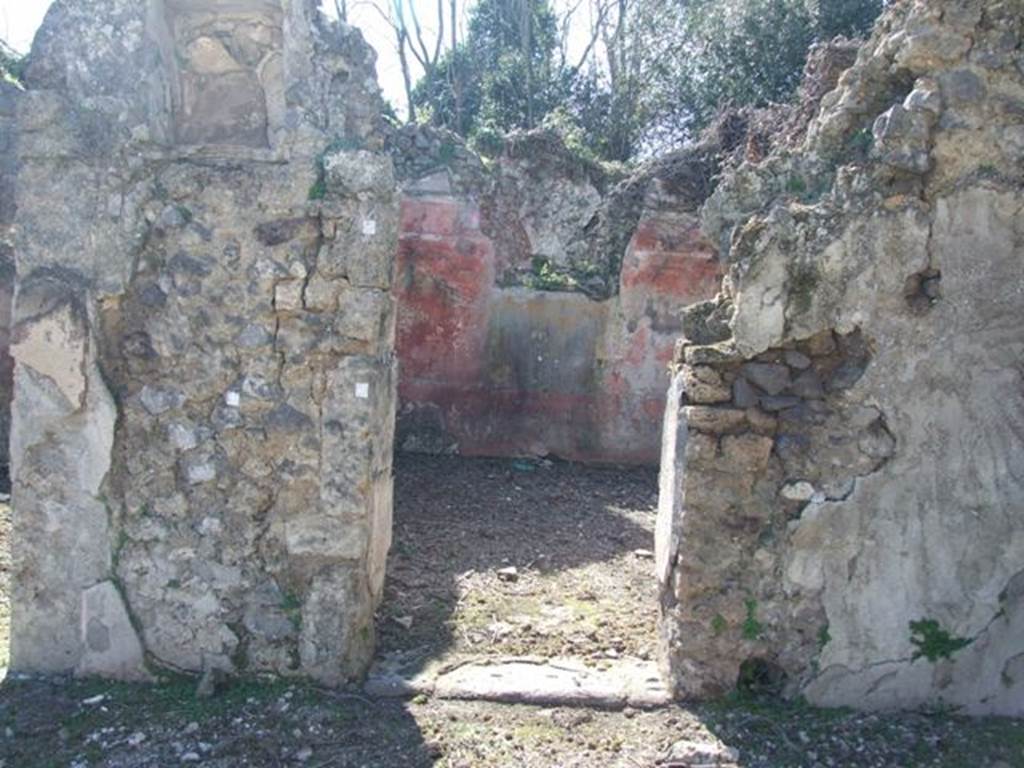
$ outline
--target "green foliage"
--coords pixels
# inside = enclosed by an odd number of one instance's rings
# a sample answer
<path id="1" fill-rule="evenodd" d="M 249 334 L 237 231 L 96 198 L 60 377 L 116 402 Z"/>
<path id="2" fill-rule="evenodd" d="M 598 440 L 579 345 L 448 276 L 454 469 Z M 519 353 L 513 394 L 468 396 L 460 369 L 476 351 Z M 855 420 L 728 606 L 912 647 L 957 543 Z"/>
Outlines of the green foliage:
<path id="1" fill-rule="evenodd" d="M 310 188 L 308 194 L 308 198 L 310 201 L 321 200 L 325 198 L 326 194 L 326 182 L 321 173 Z"/>
<path id="2" fill-rule="evenodd" d="M 687 7 L 682 23 L 683 43 L 679 52 L 679 96 L 683 98 L 695 126 L 705 126 L 722 105 L 759 105 L 786 100 L 798 85 L 807 51 L 813 40 L 813 22 L 803 0 L 700 0 Z"/>
<path id="3" fill-rule="evenodd" d="M 325 159 L 327 155 L 337 152 L 357 151 L 363 148 L 363 142 L 355 137 L 335 137 L 316 158 L 315 165 L 317 176 L 316 180 L 310 188 L 307 196 L 310 201 L 323 200 L 327 194 Z"/>
<path id="4" fill-rule="evenodd" d="M 711 628 L 714 635 L 718 636 L 724 633 L 727 628 L 727 622 L 721 614 L 715 614 L 711 622 Z"/>
<path id="5" fill-rule="evenodd" d="M 505 145 L 505 141 L 504 134 L 500 131 L 488 126 L 481 126 L 474 133 L 470 139 L 469 144 L 472 149 L 485 157 L 494 158 L 500 155 L 504 149 Z"/>
<path id="6" fill-rule="evenodd" d="M 455 156 L 456 146 L 454 142 L 450 141 L 446 141 L 442 143 L 439 152 L 439 159 L 442 164 L 447 165 L 451 163 Z"/>
<path id="7" fill-rule="evenodd" d="M 531 273 L 529 283 L 531 287 L 537 290 L 554 291 L 567 291 L 575 287 L 575 282 L 571 276 L 559 271 L 545 258 L 541 256 L 534 256 L 531 261 Z"/>
<path id="8" fill-rule="evenodd" d="M 817 638 L 819 650 L 823 649 L 831 640 L 831 636 L 829 630 L 829 626 L 826 622 L 819 630 Z"/>
<path id="9" fill-rule="evenodd" d="M 578 69 L 560 58 L 559 24 L 549 0 L 481 0 L 471 7 L 465 40 L 442 56 L 435 70 L 416 84 L 412 99 L 419 115 L 491 149 L 494 134 L 545 124 L 556 127 L 583 157 L 623 162 L 692 139 L 723 106 L 759 106 L 789 99 L 799 83 L 810 45 L 837 35 L 861 36 L 867 33 L 882 7 L 883 0 L 650 0 L 636 0 L 617 9 L 626 15 L 608 24 L 604 62 L 591 61 Z"/>
<path id="10" fill-rule="evenodd" d="M 0 80 L 6 80 L 15 83 L 20 83 L 23 76 L 26 62 L 26 58 L 14 50 L 0 38 Z"/>
<path id="11" fill-rule="evenodd" d="M 807 190 L 807 185 L 805 180 L 800 176 L 796 175 L 792 175 L 787 178 L 786 185 L 786 191 L 792 194 L 801 195 L 805 194 Z"/>
<path id="12" fill-rule="evenodd" d="M 561 98 L 554 55 L 558 43 L 557 22 L 548 0 L 524 0 L 528 17 L 521 16 L 521 4 L 497 0 L 481 0 L 471 7 L 465 41 L 455 50 L 446 51 L 436 70 L 445 73 L 444 77 L 422 78 L 413 89 L 413 103 L 421 114 L 429 114 L 431 121 L 468 137 L 487 127 L 508 131 L 518 128 L 532 128 Z"/>
<path id="13" fill-rule="evenodd" d="M 862 160 L 866 159 L 873 145 L 874 138 L 873 133 L 870 127 L 864 127 L 849 136 L 846 142 L 847 154 L 858 160 Z"/>
<path id="14" fill-rule="evenodd" d="M 280 607 L 296 630 L 301 632 L 302 622 L 302 603 L 298 596 L 290 592 L 285 592 L 282 598 Z"/>
<path id="15" fill-rule="evenodd" d="M 789 293 L 791 305 L 795 312 L 801 314 L 805 313 L 811 309 L 813 302 L 814 294 L 820 280 L 820 276 L 814 265 L 808 264 L 797 264 L 792 267 L 790 275 Z"/>
<path id="16" fill-rule="evenodd" d="M 908 622 L 911 633 L 910 641 L 917 649 L 910 658 L 914 660 L 923 657 L 932 662 L 945 658 L 949 658 L 956 652 L 971 644 L 974 638 L 954 637 L 933 619 L 921 619 Z"/>
<path id="17" fill-rule="evenodd" d="M 757 601 L 752 598 L 748 598 L 745 602 L 746 616 L 742 625 L 742 634 L 745 639 L 750 640 L 756 640 L 760 638 L 763 630 L 763 625 L 756 619 Z"/>
<path id="18" fill-rule="evenodd" d="M 829 40 L 837 35 L 862 36 L 869 31 L 882 6 L 882 0 L 694 0 L 666 14 L 674 42 L 668 51 L 661 52 L 664 73 L 654 83 L 655 113 L 668 124 L 668 132 L 690 133 L 706 125 L 722 106 L 760 106 L 789 99 L 799 84 L 809 47 L 817 41 Z"/>
<path id="19" fill-rule="evenodd" d="M 884 0 L 810 0 L 809 6 L 815 26 L 815 35 L 817 40 L 827 41 L 837 36 L 856 37 L 864 37 L 869 33 L 875 20 L 883 8 Z"/>

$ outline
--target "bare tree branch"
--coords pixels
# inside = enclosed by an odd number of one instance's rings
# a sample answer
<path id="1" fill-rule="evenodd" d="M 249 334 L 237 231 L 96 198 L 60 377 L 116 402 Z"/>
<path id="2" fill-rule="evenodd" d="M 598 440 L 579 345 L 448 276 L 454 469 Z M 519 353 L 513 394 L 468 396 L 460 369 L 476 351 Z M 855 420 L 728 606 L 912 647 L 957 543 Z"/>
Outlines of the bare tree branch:
<path id="1" fill-rule="evenodd" d="M 597 42 L 600 38 L 613 4 L 613 0 L 599 0 L 597 4 L 597 19 L 591 24 L 591 35 L 585 48 L 573 70 L 578 71 L 583 67 L 593 50 Z"/>
<path id="2" fill-rule="evenodd" d="M 413 82 L 406 49 L 411 48 L 408 31 L 405 25 L 401 5 L 402 0 L 395 0 L 386 6 L 386 10 L 373 0 L 365 0 L 355 5 L 369 7 L 391 28 L 395 38 L 395 48 L 399 59 L 407 105 L 407 119 L 410 123 L 416 121 L 416 112 L 413 100 Z"/>
<path id="3" fill-rule="evenodd" d="M 419 53 L 414 45 L 410 46 L 417 59 L 423 67 L 427 76 L 431 77 L 439 57 L 444 34 L 444 23 L 443 0 L 438 0 L 437 4 L 438 18 L 438 28 L 433 57 L 429 52 L 418 17 L 415 2 L 409 2 L 410 15 L 412 19 L 415 36 L 414 42 L 419 45 Z M 404 0 L 395 0 L 396 5 L 402 4 Z"/>

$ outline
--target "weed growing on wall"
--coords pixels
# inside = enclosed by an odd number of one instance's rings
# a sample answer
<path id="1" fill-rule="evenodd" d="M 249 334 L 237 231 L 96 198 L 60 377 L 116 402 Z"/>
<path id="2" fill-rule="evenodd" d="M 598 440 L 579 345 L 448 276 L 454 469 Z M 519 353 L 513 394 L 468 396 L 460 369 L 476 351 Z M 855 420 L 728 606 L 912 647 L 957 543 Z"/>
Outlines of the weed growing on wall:
<path id="1" fill-rule="evenodd" d="M 911 632 L 911 642 L 917 649 L 911 657 L 912 661 L 922 657 L 932 662 L 951 657 L 954 653 L 973 643 L 973 638 L 956 637 L 941 627 L 935 619 L 921 619 L 916 621 L 910 621 L 909 625 Z"/>

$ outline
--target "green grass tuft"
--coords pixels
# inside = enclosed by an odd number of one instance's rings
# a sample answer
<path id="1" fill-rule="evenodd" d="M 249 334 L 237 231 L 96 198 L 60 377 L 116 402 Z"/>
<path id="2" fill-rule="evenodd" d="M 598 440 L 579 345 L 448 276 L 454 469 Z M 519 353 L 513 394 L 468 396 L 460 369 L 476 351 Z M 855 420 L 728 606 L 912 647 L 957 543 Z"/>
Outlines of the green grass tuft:
<path id="1" fill-rule="evenodd" d="M 756 619 L 757 602 L 754 598 L 750 598 L 745 601 L 746 615 L 742 627 L 742 634 L 745 639 L 750 640 L 756 640 L 760 638 L 763 630 L 763 625 Z"/>

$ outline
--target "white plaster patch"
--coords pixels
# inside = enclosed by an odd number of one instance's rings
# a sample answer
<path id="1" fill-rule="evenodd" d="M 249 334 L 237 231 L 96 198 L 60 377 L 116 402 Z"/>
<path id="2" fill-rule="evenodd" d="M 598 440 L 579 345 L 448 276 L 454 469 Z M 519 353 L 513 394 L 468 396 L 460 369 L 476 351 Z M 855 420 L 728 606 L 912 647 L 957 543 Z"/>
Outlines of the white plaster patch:
<path id="1" fill-rule="evenodd" d="M 74 408 L 80 407 L 86 388 L 86 382 L 83 365 L 87 353 L 85 337 L 72 315 L 70 308 L 66 307 L 60 311 L 36 321 L 26 329 L 17 343 L 12 345 L 10 351 L 19 364 L 29 367 L 50 379 Z"/>

